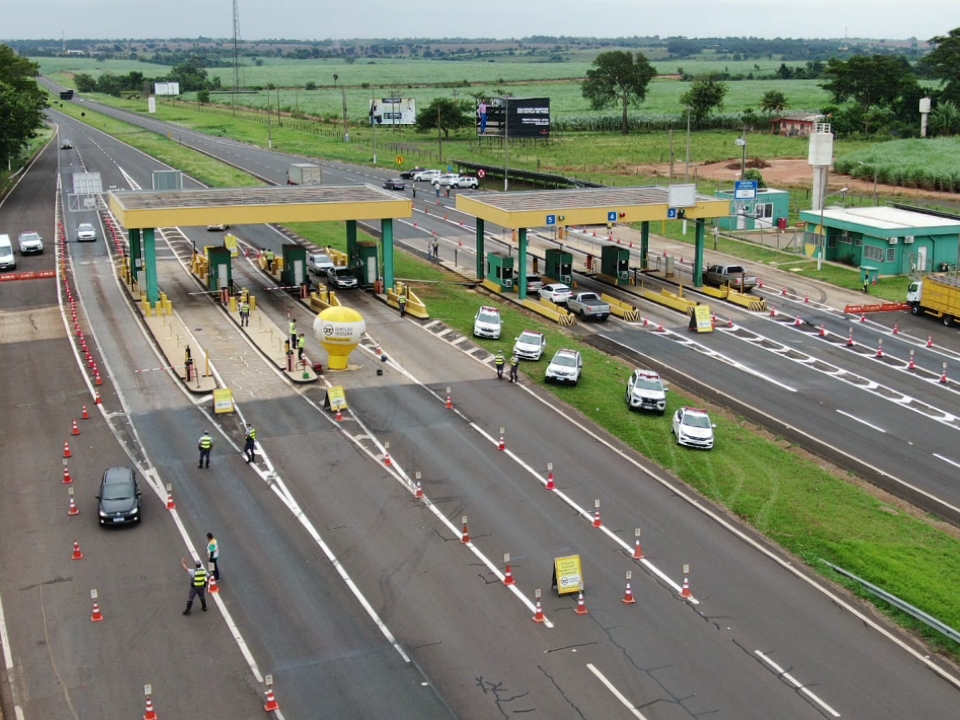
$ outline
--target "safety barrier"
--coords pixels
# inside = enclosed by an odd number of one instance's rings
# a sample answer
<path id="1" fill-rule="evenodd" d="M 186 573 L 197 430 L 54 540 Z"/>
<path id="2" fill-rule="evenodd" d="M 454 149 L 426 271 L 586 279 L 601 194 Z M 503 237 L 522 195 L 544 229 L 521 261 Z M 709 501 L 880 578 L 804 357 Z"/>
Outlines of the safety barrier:
<path id="1" fill-rule="evenodd" d="M 876 312 L 887 312 L 908 310 L 912 307 L 909 303 L 903 302 L 901 303 L 889 303 L 862 305 L 849 305 L 845 306 L 844 312 L 850 314 L 860 314 Z"/>
<path id="2" fill-rule="evenodd" d="M 566 310 L 551 302 L 543 299 L 536 301 L 528 298 L 522 301 L 522 305 L 528 309 L 562 326 L 572 326 L 575 321 L 574 315 Z"/>
<path id="3" fill-rule="evenodd" d="M 310 294 L 309 302 L 310 308 L 319 311 L 332 307 L 340 307 L 341 304 L 335 292 L 327 289 L 326 286 L 322 284 L 318 286 L 318 290 Z"/>
<path id="4" fill-rule="evenodd" d="M 56 272 L 52 270 L 48 271 L 30 271 L 0 275 L 0 282 L 9 281 L 35 279 L 48 278 L 52 278 L 56 277 Z"/>
<path id="5" fill-rule="evenodd" d="M 610 305 L 612 314 L 627 321 L 640 321 L 640 313 L 636 308 L 623 301 L 606 294 L 601 294 L 601 299 Z"/>
<path id="6" fill-rule="evenodd" d="M 682 286 L 679 293 L 675 293 L 666 289 L 662 289 L 658 292 L 647 288 L 641 288 L 641 294 L 643 298 L 659 304 L 689 315 L 698 302 L 689 300 L 682 297 Z"/>
<path id="7" fill-rule="evenodd" d="M 498 284 L 488 279 L 484 279 L 481 284 L 485 288 L 493 292 L 498 293 L 503 293 L 503 288 Z"/>
<path id="8" fill-rule="evenodd" d="M 767 307 L 764 299 L 749 294 L 741 293 L 731 290 L 726 297 L 727 301 L 745 308 L 751 311 L 758 312 L 765 312 Z"/>

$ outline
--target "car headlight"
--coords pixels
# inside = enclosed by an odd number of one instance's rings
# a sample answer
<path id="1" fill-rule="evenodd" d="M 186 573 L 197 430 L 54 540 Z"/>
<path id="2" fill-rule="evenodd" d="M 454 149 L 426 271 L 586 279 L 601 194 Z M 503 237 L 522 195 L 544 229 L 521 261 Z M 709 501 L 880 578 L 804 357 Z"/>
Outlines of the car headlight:
<path id="1" fill-rule="evenodd" d="M 100 511 L 99 509 L 99 517 L 104 518 L 109 517 L 109 514 L 105 512 L 101 509 Z"/>

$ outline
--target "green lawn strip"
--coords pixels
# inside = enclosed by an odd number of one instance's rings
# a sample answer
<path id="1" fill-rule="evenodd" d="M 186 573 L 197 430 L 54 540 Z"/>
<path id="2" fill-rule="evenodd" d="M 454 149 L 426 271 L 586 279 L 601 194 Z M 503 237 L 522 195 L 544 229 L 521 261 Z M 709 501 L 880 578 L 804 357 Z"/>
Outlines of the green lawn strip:
<path id="1" fill-rule="evenodd" d="M 501 341 L 476 341 L 491 351 L 511 349 L 513 340 L 523 328 L 540 329 L 548 338 L 548 356 L 561 347 L 575 347 L 583 353 L 585 366 L 582 382 L 576 388 L 548 385 L 547 389 L 622 440 L 803 559 L 818 572 L 832 576 L 818 561 L 822 557 L 886 589 L 952 626 L 960 628 L 960 606 L 955 601 L 955 589 L 960 581 L 960 541 L 947 529 L 888 505 L 843 477 L 832 474 L 783 443 L 766 440 L 740 419 L 718 408 L 711 409 L 719 426 L 717 445 L 710 453 L 676 447 L 669 429 L 669 418 L 629 413 L 623 400 L 624 384 L 630 368 L 584 344 L 562 330 L 503 304 L 504 329 Z M 431 315 L 470 337 L 475 311 L 482 304 L 500 304 L 496 298 L 460 287 L 463 280 L 405 252 L 396 253 L 396 275 L 410 279 L 415 291 L 426 303 Z M 298 223 L 290 228 L 321 245 L 345 249 L 345 229 L 339 224 Z M 668 397 L 668 416 L 679 406 L 700 402 L 675 387 Z M 531 380 L 543 385 L 544 363 L 521 363 L 521 371 Z M 932 643 L 960 656 L 960 648 L 921 626 L 918 630 Z M 199 155 L 192 161 L 201 167 L 200 175 L 215 176 L 217 161 Z M 119 122 L 117 132 L 141 136 Z M 916 624 L 893 612 L 897 620 L 912 628 Z"/>
<path id="2" fill-rule="evenodd" d="M 55 134 L 55 128 L 46 125 L 37 130 L 37 135 L 29 140 L 19 157 L 12 158 L 9 172 L 6 162 L 0 164 L 0 197 L 3 197 L 16 179 L 14 175 L 25 165 L 39 154 Z"/>

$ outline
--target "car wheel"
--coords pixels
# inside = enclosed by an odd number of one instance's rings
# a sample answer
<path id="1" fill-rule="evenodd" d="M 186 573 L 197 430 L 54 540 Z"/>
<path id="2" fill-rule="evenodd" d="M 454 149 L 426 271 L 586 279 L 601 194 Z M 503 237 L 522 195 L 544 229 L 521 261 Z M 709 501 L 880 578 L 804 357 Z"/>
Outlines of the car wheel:
<path id="1" fill-rule="evenodd" d="M 949 315 L 944 315 L 942 321 L 943 325 L 948 327 L 952 325 L 953 321 L 953 316 Z"/>
<path id="2" fill-rule="evenodd" d="M 918 316 L 921 314 L 921 309 L 919 305 L 915 305 L 911 307 L 911 311 L 913 315 Z"/>
<path id="3" fill-rule="evenodd" d="M 581 320 L 584 320 L 585 318 L 585 312 L 582 308 L 579 312 L 579 316 Z"/>

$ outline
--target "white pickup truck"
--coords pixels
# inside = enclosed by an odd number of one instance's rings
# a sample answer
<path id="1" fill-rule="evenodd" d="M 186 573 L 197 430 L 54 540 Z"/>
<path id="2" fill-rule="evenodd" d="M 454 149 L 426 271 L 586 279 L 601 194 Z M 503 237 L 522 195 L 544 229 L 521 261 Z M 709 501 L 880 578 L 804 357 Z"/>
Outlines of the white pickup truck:
<path id="1" fill-rule="evenodd" d="M 740 265 L 711 265 L 703 273 L 703 282 L 717 287 L 729 286 L 742 293 L 747 293 L 757 285 L 757 277 L 747 274 L 745 268 Z"/>
<path id="2" fill-rule="evenodd" d="M 583 292 L 572 295 L 567 301 L 567 309 L 579 316 L 581 320 L 594 319 L 601 321 L 605 321 L 611 314 L 611 310 L 610 305 L 602 300 L 597 293 L 591 292 Z"/>

